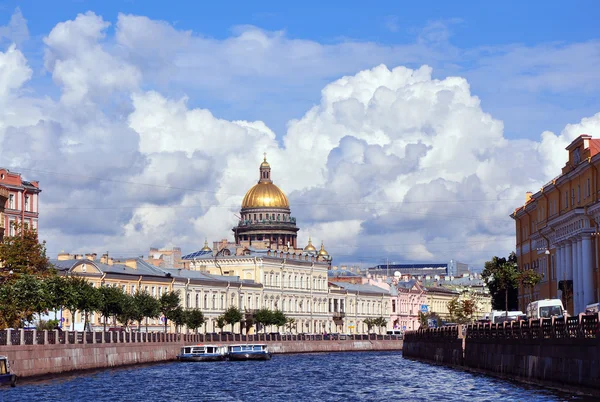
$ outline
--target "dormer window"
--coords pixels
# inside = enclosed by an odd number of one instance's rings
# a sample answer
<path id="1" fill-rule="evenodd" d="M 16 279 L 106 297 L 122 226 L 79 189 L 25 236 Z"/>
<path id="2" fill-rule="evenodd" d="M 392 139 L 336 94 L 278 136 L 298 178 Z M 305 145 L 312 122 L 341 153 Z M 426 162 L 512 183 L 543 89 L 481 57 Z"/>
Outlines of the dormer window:
<path id="1" fill-rule="evenodd" d="M 580 149 L 581 148 L 576 148 L 573 152 L 573 161 L 575 165 L 579 164 L 581 160 Z"/>

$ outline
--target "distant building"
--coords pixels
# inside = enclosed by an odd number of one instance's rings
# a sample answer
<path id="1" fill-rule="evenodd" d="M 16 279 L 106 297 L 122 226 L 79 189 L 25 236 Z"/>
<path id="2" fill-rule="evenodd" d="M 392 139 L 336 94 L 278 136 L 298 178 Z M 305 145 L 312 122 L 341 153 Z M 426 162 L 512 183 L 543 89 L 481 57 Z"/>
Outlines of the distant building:
<path id="1" fill-rule="evenodd" d="M 162 267 L 183 268 L 182 255 L 181 248 L 177 247 L 172 247 L 174 248 L 167 249 L 150 248 L 148 258 L 146 262 L 158 267 Z"/>
<path id="2" fill-rule="evenodd" d="M 39 215 L 38 210 L 39 193 L 41 192 L 38 181 L 27 181 L 22 179 L 21 174 L 12 172 L 4 168 L 0 168 L 0 186 L 8 190 L 8 194 L 4 203 L 4 211 L 2 224 L 6 235 L 15 235 L 13 223 L 19 222 L 27 224 L 31 228 L 38 230 L 38 219 Z M 0 191 L 0 201 L 3 196 Z"/>
<path id="3" fill-rule="evenodd" d="M 368 273 L 372 275 L 381 275 L 391 277 L 397 270 L 403 276 L 409 275 L 410 276 L 422 276 L 429 275 L 431 276 L 436 275 L 443 276 L 450 275 L 449 268 L 449 264 L 445 263 L 420 263 L 416 264 L 383 264 L 368 268 Z"/>
<path id="4" fill-rule="evenodd" d="M 448 266 L 449 275 L 456 277 L 461 277 L 465 274 L 469 274 L 469 269 L 468 264 L 462 263 L 454 260 L 450 260 L 450 262 Z"/>

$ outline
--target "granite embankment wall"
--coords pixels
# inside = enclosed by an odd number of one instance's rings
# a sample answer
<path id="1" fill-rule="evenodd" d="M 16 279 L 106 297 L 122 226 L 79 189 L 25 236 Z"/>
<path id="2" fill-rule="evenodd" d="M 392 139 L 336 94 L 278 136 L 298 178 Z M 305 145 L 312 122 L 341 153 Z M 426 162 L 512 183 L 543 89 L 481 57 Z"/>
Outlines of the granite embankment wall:
<path id="1" fill-rule="evenodd" d="M 215 339 L 201 335 L 126 333 L 79 333 L 75 332 L 61 333 L 54 331 L 0 331 L 0 355 L 6 355 L 9 359 L 12 371 L 20 377 L 30 377 L 84 370 L 107 368 L 137 364 L 150 363 L 174 360 L 182 345 L 206 342 L 223 344 L 234 343 L 257 342 L 268 344 L 272 353 L 307 353 L 330 352 L 402 350 L 402 341 L 381 335 L 357 336 L 352 339 L 340 340 L 324 340 L 322 336 L 243 336 L 237 335 Z"/>
<path id="2" fill-rule="evenodd" d="M 458 366 L 466 369 L 496 376 L 555 388 L 600 396 L 600 316 L 596 314 L 571 317 L 523 321 L 498 324 L 480 324 L 463 327 L 460 334 L 458 328 L 450 335 L 445 328 L 409 332 L 405 337 L 404 356 Z M 456 353 L 456 341 L 464 343 L 462 363 L 446 357 Z M 437 351 L 432 355 L 431 347 L 437 347 Z M 422 346 L 427 344 L 435 345 L 430 347 Z"/>
<path id="3" fill-rule="evenodd" d="M 403 348 L 403 356 L 406 357 L 427 360 L 442 364 L 451 365 L 463 365 L 463 340 L 459 333 L 460 327 L 446 327 L 441 329 L 412 332 L 407 332 L 405 336 L 405 342 Z"/>

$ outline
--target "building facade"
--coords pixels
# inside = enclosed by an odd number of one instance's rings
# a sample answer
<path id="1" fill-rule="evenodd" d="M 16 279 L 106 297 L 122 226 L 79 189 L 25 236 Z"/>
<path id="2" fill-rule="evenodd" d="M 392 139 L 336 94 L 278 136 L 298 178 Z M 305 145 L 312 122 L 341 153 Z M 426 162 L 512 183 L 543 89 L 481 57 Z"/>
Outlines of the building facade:
<path id="1" fill-rule="evenodd" d="M 0 185 L 8 190 L 7 198 L 4 204 L 3 223 L 6 235 L 15 235 L 14 223 L 23 223 L 36 230 L 38 229 L 39 207 L 39 195 L 41 192 L 38 181 L 27 181 L 22 179 L 21 174 L 12 172 L 4 168 L 0 168 Z"/>
<path id="2" fill-rule="evenodd" d="M 568 159 L 558 177 L 545 184 L 537 193 L 527 193 L 524 205 L 517 208 L 511 216 L 515 220 L 516 232 L 516 252 L 519 270 L 533 269 L 542 275 L 542 281 L 533 290 L 533 300 L 549 298 L 560 298 L 571 315 L 584 312 L 587 304 L 596 303 L 599 299 L 598 240 L 600 217 L 599 187 L 600 183 L 598 172 L 600 165 L 600 141 L 583 133 L 567 146 Z M 521 311 L 525 311 L 526 306 L 532 299 L 530 290 L 521 288 L 519 294 L 519 304 Z"/>

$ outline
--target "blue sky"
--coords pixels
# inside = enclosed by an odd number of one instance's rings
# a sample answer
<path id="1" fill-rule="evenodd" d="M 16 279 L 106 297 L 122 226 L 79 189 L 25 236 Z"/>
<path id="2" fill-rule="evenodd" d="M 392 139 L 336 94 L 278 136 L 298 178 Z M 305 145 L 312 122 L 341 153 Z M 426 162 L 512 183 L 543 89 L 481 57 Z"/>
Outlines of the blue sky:
<path id="1" fill-rule="evenodd" d="M 312 40 L 325 45 L 347 41 L 373 42 L 385 45 L 410 44 L 416 42 L 427 26 L 440 23 L 449 39 L 438 47 L 455 47 L 464 51 L 520 45 L 533 47 L 548 44 L 563 46 L 598 39 L 597 18 L 600 5 L 593 1 L 576 1 L 567 3 L 555 1 L 507 1 L 495 3 L 478 1 L 447 2 L 443 1 L 411 2 L 385 1 L 370 3 L 359 1 L 333 2 L 306 1 L 298 3 L 276 1 L 242 2 L 170 2 L 129 0 L 125 1 L 61 1 L 58 6 L 32 1 L 4 1 L 0 3 L 0 22 L 7 21 L 16 7 L 20 8 L 27 22 L 32 39 L 25 47 L 32 59 L 39 55 L 39 42 L 58 22 L 74 18 L 78 14 L 91 10 L 113 24 L 119 13 L 142 15 L 167 22 L 180 30 L 190 30 L 196 35 L 219 39 L 230 37 L 236 26 L 253 25 L 269 31 L 285 31 L 287 38 Z M 486 110 L 505 122 L 506 134 L 509 138 L 537 138 L 543 130 L 558 131 L 567 123 L 589 114 L 600 100 L 596 91 L 590 93 L 583 88 L 574 91 L 540 90 L 533 93 L 502 89 L 501 77 L 490 74 L 480 77 L 472 71 L 478 64 L 477 58 L 466 57 L 461 60 L 437 60 L 424 58 L 401 63 L 410 67 L 428 64 L 434 67 L 434 78 L 457 73 L 469 79 L 475 94 L 480 97 Z M 210 105 L 216 114 L 225 118 L 263 119 L 281 136 L 290 118 L 299 118 L 308 107 L 318 101 L 318 90 L 327 80 L 338 78 L 334 73 L 306 85 L 310 93 L 283 94 L 276 89 L 264 94 L 264 107 L 230 103 L 227 99 L 202 93 L 193 93 L 191 104 L 201 106 Z M 383 61 L 372 59 L 372 67 Z M 525 110 L 525 103 L 534 108 L 530 111 Z M 540 71 L 546 66 L 538 65 Z M 107 32 L 114 31 L 114 25 Z"/>
<path id="2" fill-rule="evenodd" d="M 523 202 L 525 191 L 534 191 L 557 174 L 564 163 L 564 147 L 582 132 L 600 136 L 600 40 L 596 21 L 600 5 L 593 1 L 557 2 L 552 1 L 326 2 L 226 2 L 74 1 L 70 2 L 0 1 L 0 155 L 7 167 L 42 183 L 40 231 L 52 255 L 60 251 L 87 252 L 110 250 L 112 255 L 141 255 L 151 247 L 178 246 L 187 252 L 229 235 L 245 191 L 256 181 L 256 169 L 266 151 L 273 168 L 273 179 L 289 195 L 293 215 L 299 218 L 301 242 L 322 240 L 338 261 L 458 261 L 481 264 L 492 255 L 507 255 L 514 247 L 514 224 L 508 215 Z"/>

